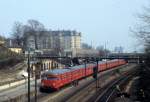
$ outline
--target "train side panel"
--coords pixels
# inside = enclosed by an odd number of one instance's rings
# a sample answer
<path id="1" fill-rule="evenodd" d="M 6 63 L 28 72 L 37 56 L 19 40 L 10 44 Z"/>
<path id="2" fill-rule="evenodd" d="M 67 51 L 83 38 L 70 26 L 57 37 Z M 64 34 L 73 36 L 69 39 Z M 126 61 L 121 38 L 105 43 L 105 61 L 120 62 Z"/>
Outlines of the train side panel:
<path id="1" fill-rule="evenodd" d="M 42 80 L 41 82 L 43 85 L 44 83 L 46 87 L 49 87 L 57 90 L 61 87 L 62 87 L 67 84 L 71 83 L 72 81 L 77 80 L 90 75 L 93 73 L 93 68 L 96 67 L 96 64 L 94 65 L 95 64 L 91 65 L 93 64 L 89 65 L 85 68 L 87 69 L 83 68 L 83 67 L 72 70 L 71 70 L 68 72 L 67 72 L 60 74 L 57 75 L 57 78 L 51 79 Z M 114 68 L 117 66 L 125 64 L 127 62 L 124 60 L 114 60 L 105 62 L 99 64 L 98 67 L 99 68 L 98 71 L 102 71 Z"/>

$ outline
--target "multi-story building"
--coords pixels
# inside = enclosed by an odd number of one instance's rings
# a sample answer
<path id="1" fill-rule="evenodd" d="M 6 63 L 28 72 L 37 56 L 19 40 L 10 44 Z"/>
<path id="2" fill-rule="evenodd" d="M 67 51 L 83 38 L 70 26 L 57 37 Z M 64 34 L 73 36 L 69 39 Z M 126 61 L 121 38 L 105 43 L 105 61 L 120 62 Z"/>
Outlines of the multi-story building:
<path id="1" fill-rule="evenodd" d="M 30 33 L 26 35 L 27 37 L 25 43 L 26 47 L 24 48 L 29 49 L 29 48 L 33 49 L 37 49 L 41 50 L 46 49 L 53 49 L 58 53 L 64 54 L 67 55 L 72 55 L 72 52 L 76 49 L 81 49 L 81 33 L 79 32 L 67 30 L 60 30 L 56 31 L 44 31 L 38 32 L 35 34 L 30 34 Z"/>
<path id="2" fill-rule="evenodd" d="M 69 31 L 63 30 L 61 31 L 50 31 L 50 33 L 51 33 L 53 38 L 52 42 L 53 48 L 58 47 L 59 45 L 60 48 L 67 49 L 72 49 L 76 48 L 80 49 L 81 47 L 81 33 L 79 33 L 75 31 L 71 31 L 67 30 Z"/>
<path id="3" fill-rule="evenodd" d="M 40 49 L 38 50 L 45 49 L 50 49 L 52 47 L 51 42 L 52 39 L 50 38 L 52 38 L 50 34 L 48 33 L 50 32 L 44 31 L 40 31 L 42 32 L 38 32 L 35 34 L 29 34 L 31 33 L 26 34 L 25 49 L 30 49 L 28 48 L 35 49 Z"/>

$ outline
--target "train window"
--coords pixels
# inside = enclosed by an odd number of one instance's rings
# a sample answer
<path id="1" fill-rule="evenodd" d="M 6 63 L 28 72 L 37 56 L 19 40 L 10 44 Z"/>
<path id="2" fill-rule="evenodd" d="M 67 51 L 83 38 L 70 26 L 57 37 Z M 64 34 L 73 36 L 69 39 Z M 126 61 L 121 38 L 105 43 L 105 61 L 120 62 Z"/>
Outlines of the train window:
<path id="1" fill-rule="evenodd" d="M 51 80 L 58 80 L 60 78 L 54 77 L 49 77 L 46 79 Z"/>

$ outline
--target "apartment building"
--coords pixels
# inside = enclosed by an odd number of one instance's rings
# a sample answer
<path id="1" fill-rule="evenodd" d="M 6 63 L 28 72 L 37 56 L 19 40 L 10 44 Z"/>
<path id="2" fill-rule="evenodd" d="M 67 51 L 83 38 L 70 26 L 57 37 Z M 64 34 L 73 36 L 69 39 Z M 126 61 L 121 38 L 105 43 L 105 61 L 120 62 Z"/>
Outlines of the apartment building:
<path id="1" fill-rule="evenodd" d="M 26 39 L 25 43 L 26 47 L 24 48 L 29 49 L 29 48 L 33 49 L 37 49 L 39 50 L 48 49 L 52 49 L 57 50 L 57 51 L 62 53 L 63 51 L 63 54 L 68 55 L 72 54 L 72 52 L 76 49 L 81 49 L 81 33 L 76 31 L 66 30 L 60 30 L 56 31 L 45 31 L 37 32 L 36 35 L 30 34 L 25 35 L 27 36 Z"/>

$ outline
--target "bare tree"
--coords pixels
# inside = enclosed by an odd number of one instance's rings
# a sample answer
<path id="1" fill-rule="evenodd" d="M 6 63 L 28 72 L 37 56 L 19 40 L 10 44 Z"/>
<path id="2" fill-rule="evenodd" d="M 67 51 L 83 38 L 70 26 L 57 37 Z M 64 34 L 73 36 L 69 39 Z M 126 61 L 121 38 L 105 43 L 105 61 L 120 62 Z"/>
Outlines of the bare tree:
<path id="1" fill-rule="evenodd" d="M 141 21 L 140 25 L 139 25 L 135 28 L 136 29 L 131 31 L 136 35 L 136 37 L 145 45 L 143 46 L 147 49 L 148 46 L 150 49 L 150 8 L 146 8 L 145 6 L 144 11 L 146 11 L 142 14 L 139 14 L 138 17 L 139 17 Z"/>
<path id="2" fill-rule="evenodd" d="M 40 31 L 45 31 L 46 30 L 43 24 L 36 20 L 30 19 L 29 21 L 28 19 L 26 26 L 25 24 L 23 28 L 24 30 L 24 36 L 25 42 L 24 43 L 26 46 L 26 40 L 29 35 L 33 35 L 34 36 L 35 48 L 36 49 L 38 49 L 37 38 Z"/>
<path id="3" fill-rule="evenodd" d="M 98 50 L 100 56 L 104 56 L 105 55 L 105 51 L 104 46 L 99 46 L 95 49 Z"/>
<path id="4" fill-rule="evenodd" d="M 92 49 L 92 46 L 86 43 L 82 43 L 82 48 L 85 49 Z"/>
<path id="5" fill-rule="evenodd" d="M 32 29 L 30 30 L 37 31 L 41 31 L 45 30 L 45 28 L 43 24 L 36 20 L 30 19 L 30 21 L 29 19 L 27 25 Z"/>
<path id="6" fill-rule="evenodd" d="M 134 29 L 130 30 L 135 34 L 137 38 L 144 47 L 145 53 L 147 57 L 146 63 L 149 65 L 150 65 L 149 61 L 150 59 L 150 8 L 146 7 L 145 6 L 144 11 L 142 14 L 138 14 L 138 17 L 140 20 L 141 21 L 139 25 L 136 25 L 135 29 L 133 30 Z"/>
<path id="7" fill-rule="evenodd" d="M 98 50 L 100 56 L 105 56 L 111 52 L 107 49 L 103 47 L 105 46 L 97 46 L 96 50 Z"/>
<path id="8" fill-rule="evenodd" d="M 23 32 L 23 25 L 19 22 L 15 22 L 13 28 L 12 38 L 13 38 L 18 46 L 22 46 L 22 42 Z"/>
<path id="9" fill-rule="evenodd" d="M 12 34 L 12 38 L 16 41 L 17 45 L 19 46 L 25 47 L 27 42 L 28 41 L 26 41 L 29 36 L 29 35 L 33 35 L 34 37 L 35 45 L 35 49 L 39 49 L 38 48 L 37 42 L 38 32 L 47 30 L 45 29 L 43 24 L 36 20 L 31 19 L 27 21 L 27 24 L 23 25 L 23 24 L 19 22 L 15 22 L 13 28 Z M 23 42 L 23 46 L 22 45 Z"/>
<path id="10" fill-rule="evenodd" d="M 54 46 L 54 49 L 53 50 L 55 51 L 55 55 L 60 56 L 62 54 L 63 50 L 61 44 L 61 40 L 58 34 L 57 34 L 53 37 L 54 43 L 53 42 Z"/>
<path id="11" fill-rule="evenodd" d="M 0 45 L 3 45 L 5 40 L 5 37 L 1 35 L 0 36 Z"/>
<path id="12" fill-rule="evenodd" d="M 44 31 L 45 29 L 43 24 L 36 20 L 30 19 L 32 20 L 28 20 L 27 26 L 29 27 L 29 33 L 34 35 L 35 47 L 35 49 L 38 49 L 37 39 L 38 35 L 39 30 L 40 31 Z"/>
<path id="13" fill-rule="evenodd" d="M 4 41 L 5 39 L 5 37 L 1 35 L 0 36 L 0 41 Z"/>

